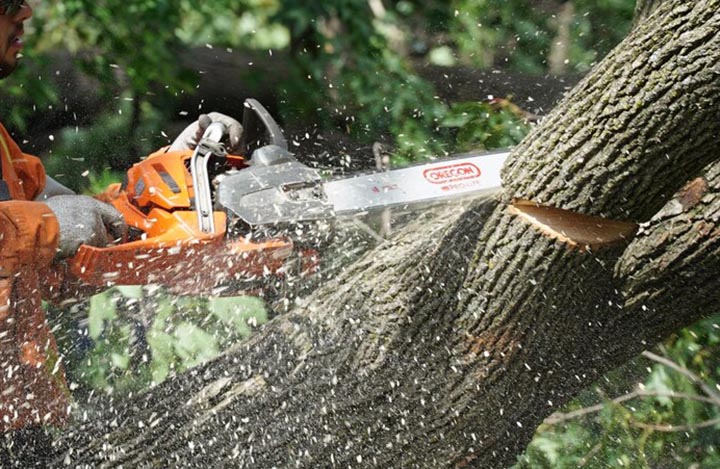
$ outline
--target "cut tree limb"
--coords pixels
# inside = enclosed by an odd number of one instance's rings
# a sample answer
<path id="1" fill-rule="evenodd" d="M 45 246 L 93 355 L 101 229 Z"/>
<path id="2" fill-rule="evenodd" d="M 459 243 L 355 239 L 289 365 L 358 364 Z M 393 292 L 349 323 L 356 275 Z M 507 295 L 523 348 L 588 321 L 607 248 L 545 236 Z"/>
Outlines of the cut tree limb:
<path id="1" fill-rule="evenodd" d="M 512 203 L 508 208 L 509 213 L 515 215 L 549 237 L 567 245 L 571 248 L 585 250 L 595 250 L 625 242 L 629 242 L 635 234 L 638 228 L 637 224 L 623 221 L 609 220 L 604 218 L 585 215 L 574 212 L 538 204 L 531 201 L 519 200 Z"/>

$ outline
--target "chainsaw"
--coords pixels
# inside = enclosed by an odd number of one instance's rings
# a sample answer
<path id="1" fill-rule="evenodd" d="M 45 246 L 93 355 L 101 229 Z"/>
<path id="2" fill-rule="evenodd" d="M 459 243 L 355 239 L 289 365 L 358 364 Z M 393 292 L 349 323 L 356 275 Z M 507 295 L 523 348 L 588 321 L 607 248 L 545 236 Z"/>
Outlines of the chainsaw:
<path id="1" fill-rule="evenodd" d="M 188 293 L 214 293 L 232 284 L 234 290 L 250 291 L 249 285 L 263 286 L 270 279 L 288 275 L 288 264 L 293 257 L 300 260 L 302 273 L 311 273 L 319 267 L 317 244 L 333 220 L 357 216 L 384 209 L 434 203 L 464 196 L 480 196 L 494 193 L 500 186 L 500 170 L 509 152 L 503 151 L 467 154 L 387 171 L 356 174 L 335 179 L 323 177 L 320 171 L 302 164 L 288 150 L 287 142 L 279 126 L 266 109 L 257 100 L 249 99 L 244 102 L 242 147 L 244 155 L 229 155 L 221 143 L 225 129 L 221 123 L 211 123 L 194 151 L 158 152 L 131 167 L 123 183 L 110 186 L 105 197 L 123 216 L 129 228 L 128 238 L 119 244 L 101 248 L 83 245 L 69 263 L 69 272 L 86 284 L 96 286 L 160 284 Z"/>

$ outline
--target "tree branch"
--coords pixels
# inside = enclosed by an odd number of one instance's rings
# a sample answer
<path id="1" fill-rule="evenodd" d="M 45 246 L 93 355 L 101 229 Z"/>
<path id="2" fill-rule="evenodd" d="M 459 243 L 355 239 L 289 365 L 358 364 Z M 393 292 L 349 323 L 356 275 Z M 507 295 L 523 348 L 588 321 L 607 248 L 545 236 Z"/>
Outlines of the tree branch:
<path id="1" fill-rule="evenodd" d="M 720 418 L 719 418 L 709 420 L 692 424 L 675 425 L 669 424 L 664 425 L 656 424 L 649 424 L 635 421 L 631 421 L 631 425 L 637 428 L 663 432 L 683 432 L 720 425 Z"/>
<path id="2" fill-rule="evenodd" d="M 720 394 L 717 393 L 698 376 L 688 369 L 664 357 L 660 356 L 648 351 L 646 351 L 641 354 L 649 359 L 672 369 L 684 375 L 694 383 L 700 386 L 705 393 L 712 401 L 715 405 L 720 406 Z"/>
<path id="3" fill-rule="evenodd" d="M 719 404 L 716 400 L 708 397 L 691 394 L 670 392 L 636 390 L 613 399 L 610 402 L 614 404 L 619 404 L 639 397 L 672 398 L 683 399 L 706 403 Z M 586 407 L 565 413 L 557 412 L 551 415 L 543 421 L 543 424 L 550 425 L 555 425 L 587 415 L 601 411 L 606 408 L 607 403 L 601 403 L 595 405 Z"/>

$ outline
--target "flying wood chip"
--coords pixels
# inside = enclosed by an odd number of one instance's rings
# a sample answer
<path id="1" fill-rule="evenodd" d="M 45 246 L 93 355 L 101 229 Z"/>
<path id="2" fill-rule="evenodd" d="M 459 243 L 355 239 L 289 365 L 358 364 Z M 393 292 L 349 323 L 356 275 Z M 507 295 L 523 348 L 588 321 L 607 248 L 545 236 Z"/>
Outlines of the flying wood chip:
<path id="1" fill-rule="evenodd" d="M 566 244 L 571 248 L 595 250 L 604 247 L 627 241 L 635 235 L 638 225 L 629 222 L 610 220 L 600 217 L 584 215 L 575 212 L 542 205 L 526 200 L 516 200 L 509 207 L 509 211 L 547 236 Z"/>

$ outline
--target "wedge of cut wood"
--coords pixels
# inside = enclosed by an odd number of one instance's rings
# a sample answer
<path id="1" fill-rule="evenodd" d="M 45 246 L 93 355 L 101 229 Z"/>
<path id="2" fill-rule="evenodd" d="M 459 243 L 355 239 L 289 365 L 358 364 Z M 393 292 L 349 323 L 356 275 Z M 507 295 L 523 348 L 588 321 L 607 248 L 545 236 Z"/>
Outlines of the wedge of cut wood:
<path id="1" fill-rule="evenodd" d="M 543 205 L 527 200 L 515 200 L 507 210 L 545 235 L 566 244 L 571 248 L 586 250 L 595 250 L 620 243 L 627 242 L 633 238 L 638 228 L 637 224 L 623 221 L 609 220 L 601 217 L 584 215 L 571 211 Z"/>

